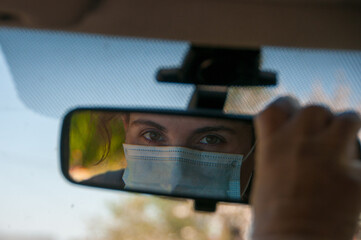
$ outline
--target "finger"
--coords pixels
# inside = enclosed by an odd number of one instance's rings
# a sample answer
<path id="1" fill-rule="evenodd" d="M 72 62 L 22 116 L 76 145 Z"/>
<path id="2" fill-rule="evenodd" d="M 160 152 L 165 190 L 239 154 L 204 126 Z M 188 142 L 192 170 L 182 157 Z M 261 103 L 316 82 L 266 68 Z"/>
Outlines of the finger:
<path id="1" fill-rule="evenodd" d="M 324 106 L 318 105 L 312 105 L 304 108 L 297 113 L 295 117 L 296 125 L 299 126 L 297 129 L 298 132 L 308 135 L 313 134 L 317 134 L 326 129 L 331 123 L 333 119 L 333 114 L 330 110 L 330 109 Z"/>
<path id="2" fill-rule="evenodd" d="M 330 125 L 330 130 L 331 136 L 341 144 L 341 146 L 352 146 L 357 136 L 358 130 L 360 129 L 361 125 L 361 119 L 358 113 L 357 113 L 353 111 L 349 111 L 336 115 Z"/>
<path id="3" fill-rule="evenodd" d="M 255 125 L 256 135 L 258 139 L 262 139 L 262 138 L 270 135 L 278 129 L 286 122 L 300 109 L 300 105 L 298 101 L 294 98 L 289 96 L 279 98 L 273 102 L 255 118 Z"/>
<path id="4" fill-rule="evenodd" d="M 359 140 L 359 139 L 356 138 L 354 141 L 354 142 L 350 148 L 349 157 L 351 159 L 360 159 L 361 162 L 361 144 Z"/>
<path id="5" fill-rule="evenodd" d="M 346 170 L 349 176 L 360 183 L 361 183 L 361 160 L 359 159 L 352 159 L 351 161 L 347 162 L 346 166 Z"/>

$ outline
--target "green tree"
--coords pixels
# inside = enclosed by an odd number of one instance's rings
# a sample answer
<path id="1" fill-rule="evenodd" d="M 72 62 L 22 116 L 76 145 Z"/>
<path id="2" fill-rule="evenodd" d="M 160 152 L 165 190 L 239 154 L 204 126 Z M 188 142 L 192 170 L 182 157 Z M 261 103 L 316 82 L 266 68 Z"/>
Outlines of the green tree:
<path id="1" fill-rule="evenodd" d="M 74 113 L 71 119 L 69 138 L 69 164 L 70 168 L 69 170 L 73 178 L 80 181 L 102 172 L 114 170 L 127 167 L 124 155 L 123 145 L 125 137 L 125 133 L 122 119 L 120 113 L 116 113 L 101 111 L 80 111 Z"/>

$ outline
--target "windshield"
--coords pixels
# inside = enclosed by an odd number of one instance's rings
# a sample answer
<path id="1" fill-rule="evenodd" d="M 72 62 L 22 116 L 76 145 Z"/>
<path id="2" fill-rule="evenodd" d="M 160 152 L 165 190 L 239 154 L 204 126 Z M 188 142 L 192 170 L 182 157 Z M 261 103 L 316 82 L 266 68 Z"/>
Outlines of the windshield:
<path id="1" fill-rule="evenodd" d="M 0 71 L 2 78 L 0 82 L 0 160 L 2 164 L 0 171 L 3 180 L 0 185 L 3 190 L 0 208 L 0 238 L 17 239 L 131 239 L 142 239 L 148 235 L 152 239 L 207 239 L 212 236 L 216 239 L 228 239 L 232 236 L 247 239 L 247 229 L 251 214 L 248 206 L 221 205 L 215 214 L 193 213 L 191 202 L 162 199 L 156 197 L 83 187 L 69 184 L 60 173 L 59 160 L 59 130 L 63 115 L 72 108 L 82 106 L 133 107 L 144 107 L 162 109 L 186 109 L 194 87 L 190 85 L 157 83 L 155 79 L 156 70 L 162 67 L 172 67 L 179 66 L 190 45 L 184 42 L 126 38 L 81 34 L 2 28 L 0 32 Z M 329 105 L 335 112 L 352 108 L 361 112 L 361 51 L 336 51 L 328 50 L 263 47 L 261 68 L 278 74 L 278 86 L 269 88 L 230 88 L 225 108 L 225 112 L 254 114 L 279 95 L 294 95 L 304 103 L 321 103 Z"/>

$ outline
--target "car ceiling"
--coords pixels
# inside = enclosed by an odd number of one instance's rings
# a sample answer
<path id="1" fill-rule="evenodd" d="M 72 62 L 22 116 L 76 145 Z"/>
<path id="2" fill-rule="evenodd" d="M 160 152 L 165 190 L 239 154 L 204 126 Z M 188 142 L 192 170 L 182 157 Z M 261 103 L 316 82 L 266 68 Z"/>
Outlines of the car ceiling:
<path id="1" fill-rule="evenodd" d="M 361 0 L 355 0 L 213 0 L 187 0 L 177 1 L 155 0 L 65 0 L 61 1 L 53 0 L 0 0 L 0 26 L 11 26 L 81 32 L 138 37 L 155 38 L 187 41 L 205 45 L 254 48 L 265 45 L 272 46 L 343 49 L 361 49 Z"/>

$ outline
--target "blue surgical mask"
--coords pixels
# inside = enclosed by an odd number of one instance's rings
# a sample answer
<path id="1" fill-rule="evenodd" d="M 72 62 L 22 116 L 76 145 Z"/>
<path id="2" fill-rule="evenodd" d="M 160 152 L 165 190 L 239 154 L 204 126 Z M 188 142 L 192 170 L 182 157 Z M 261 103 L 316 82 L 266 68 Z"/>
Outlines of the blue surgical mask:
<path id="1" fill-rule="evenodd" d="M 243 155 L 239 154 L 230 154 L 200 151 L 182 147 L 154 146 L 146 146 L 123 144 L 127 166 L 124 173 L 123 179 L 125 183 L 125 189 L 129 189 L 164 194 L 171 194 L 192 197 L 200 197 L 230 200 L 239 200 L 241 196 L 240 175 Z"/>

